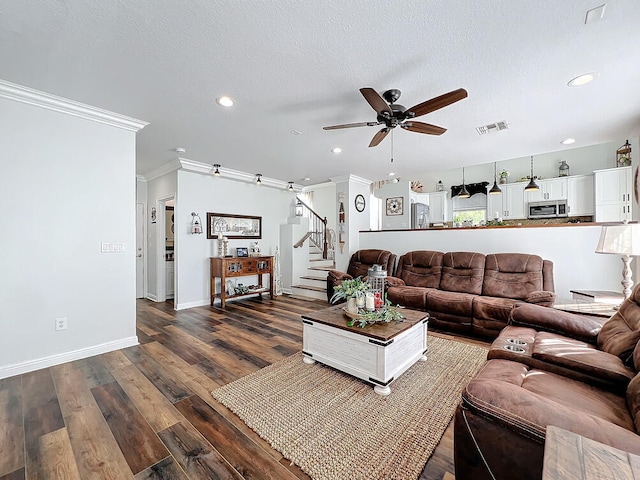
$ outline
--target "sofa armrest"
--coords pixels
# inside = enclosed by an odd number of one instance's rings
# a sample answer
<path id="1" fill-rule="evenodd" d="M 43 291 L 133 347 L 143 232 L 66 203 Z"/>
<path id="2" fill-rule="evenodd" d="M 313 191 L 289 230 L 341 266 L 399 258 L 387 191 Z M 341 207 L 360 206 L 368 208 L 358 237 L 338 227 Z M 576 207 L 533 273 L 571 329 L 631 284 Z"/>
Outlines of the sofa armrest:
<path id="1" fill-rule="evenodd" d="M 526 327 L 541 331 L 545 331 L 562 335 L 596 345 L 598 334 L 603 324 L 607 319 L 571 313 L 538 305 L 525 303 L 521 303 L 515 305 L 510 314 L 509 323 L 511 325 Z"/>
<path id="2" fill-rule="evenodd" d="M 548 291 L 533 291 L 528 294 L 524 299 L 525 302 L 529 303 L 543 306 L 548 307 L 552 307 L 554 303 L 555 299 L 555 293 Z"/>
<path id="3" fill-rule="evenodd" d="M 345 280 L 349 280 L 353 279 L 353 277 L 347 273 L 336 270 L 329 270 L 328 273 L 328 279 L 330 279 L 334 281 L 335 282 L 339 282 Z"/>
<path id="4" fill-rule="evenodd" d="M 405 286 L 406 285 L 404 281 L 402 279 L 395 277 L 386 277 L 385 280 L 385 285 L 388 289 L 390 287 L 394 287 Z"/>

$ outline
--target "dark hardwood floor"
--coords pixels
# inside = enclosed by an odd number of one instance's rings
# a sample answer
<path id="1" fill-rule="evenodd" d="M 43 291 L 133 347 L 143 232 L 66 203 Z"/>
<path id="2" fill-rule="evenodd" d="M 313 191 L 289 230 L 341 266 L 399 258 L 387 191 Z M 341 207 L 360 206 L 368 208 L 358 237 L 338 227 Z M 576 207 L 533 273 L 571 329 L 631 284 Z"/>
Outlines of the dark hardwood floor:
<path id="1" fill-rule="evenodd" d="M 301 313 L 326 307 L 326 302 L 304 300 L 284 296 L 272 301 L 253 297 L 227 304 L 226 310 L 206 306 L 175 312 L 171 304 L 137 300 L 138 346 L 0 380 L 0 480 L 121 479 L 257 479 L 289 480 L 310 478 L 274 450 L 233 414 L 211 397 L 210 391 L 301 350 L 302 342 Z M 453 479 L 453 438 L 451 424 L 422 474 L 420 480 Z"/>

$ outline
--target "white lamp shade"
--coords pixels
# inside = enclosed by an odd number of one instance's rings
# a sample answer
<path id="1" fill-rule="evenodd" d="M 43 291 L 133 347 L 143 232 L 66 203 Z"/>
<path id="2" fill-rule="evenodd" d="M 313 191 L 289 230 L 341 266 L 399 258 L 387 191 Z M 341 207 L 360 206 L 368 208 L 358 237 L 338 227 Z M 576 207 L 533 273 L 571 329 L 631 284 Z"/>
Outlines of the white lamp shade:
<path id="1" fill-rule="evenodd" d="M 640 256 L 640 224 L 623 224 L 621 225 L 606 225 L 602 226 L 601 235 L 595 253 L 603 253 L 623 255 L 636 256 Z"/>

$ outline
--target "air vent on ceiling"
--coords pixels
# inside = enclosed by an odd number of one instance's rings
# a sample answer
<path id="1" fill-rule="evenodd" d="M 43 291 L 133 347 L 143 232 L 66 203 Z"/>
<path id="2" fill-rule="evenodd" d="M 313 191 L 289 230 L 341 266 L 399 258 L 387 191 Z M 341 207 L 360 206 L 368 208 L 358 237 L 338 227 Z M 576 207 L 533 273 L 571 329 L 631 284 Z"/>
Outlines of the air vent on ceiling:
<path id="1" fill-rule="evenodd" d="M 508 129 L 509 127 L 507 121 L 501 121 L 478 127 L 476 129 L 480 136 L 482 135 Z"/>

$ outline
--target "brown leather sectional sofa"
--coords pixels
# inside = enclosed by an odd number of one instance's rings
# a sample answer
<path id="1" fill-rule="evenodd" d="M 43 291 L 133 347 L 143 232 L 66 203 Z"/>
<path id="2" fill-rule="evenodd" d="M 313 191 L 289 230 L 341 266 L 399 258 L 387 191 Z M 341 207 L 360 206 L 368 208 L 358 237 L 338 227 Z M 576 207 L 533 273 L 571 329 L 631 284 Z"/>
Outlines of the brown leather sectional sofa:
<path id="1" fill-rule="evenodd" d="M 476 252 L 461 252 L 411 251 L 399 257 L 394 277 L 387 277 L 387 296 L 392 303 L 430 312 L 429 326 L 491 338 L 495 338 L 508 323 L 511 310 L 517 304 L 530 303 L 549 307 L 553 305 L 554 299 L 553 263 L 536 255 L 513 253 L 484 254 Z"/>
<path id="2" fill-rule="evenodd" d="M 454 439 L 455 474 L 458 480 L 481 480 L 540 479 L 542 475 L 546 427 L 554 425 L 593 440 L 636 455 L 640 455 L 640 302 L 640 284 L 610 319 L 598 319 L 523 303 L 515 305 L 511 312 L 509 324 L 494 341 L 488 355 L 488 361 L 463 391 L 461 404 L 455 414 Z"/>

